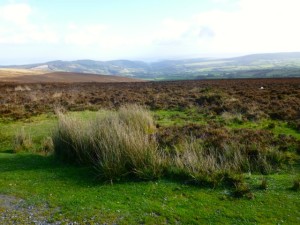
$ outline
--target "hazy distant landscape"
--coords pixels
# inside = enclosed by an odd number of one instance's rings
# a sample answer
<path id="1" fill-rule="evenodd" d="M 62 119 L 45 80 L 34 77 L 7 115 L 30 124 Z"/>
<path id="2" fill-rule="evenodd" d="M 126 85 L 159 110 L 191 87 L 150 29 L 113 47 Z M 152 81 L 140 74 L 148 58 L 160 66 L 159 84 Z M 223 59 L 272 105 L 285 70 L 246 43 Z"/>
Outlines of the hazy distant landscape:
<path id="1" fill-rule="evenodd" d="M 6 82 L 29 83 L 73 83 L 86 82 L 90 83 L 95 82 L 104 83 L 127 82 L 143 82 L 143 79 L 138 79 L 127 77 L 112 75 L 111 76 L 96 74 L 83 73 L 73 72 L 58 72 L 47 70 L 20 69 L 16 69 L 8 68 L 10 69 L 2 68 L 0 71 L 0 82 Z"/>
<path id="2" fill-rule="evenodd" d="M 81 60 L 73 61 L 55 61 L 36 64 L 12 66 L 2 66 L 2 68 L 30 69 L 36 73 L 36 71 L 43 71 L 50 72 L 52 71 L 59 72 L 57 71 L 95 74 L 108 75 L 114 75 L 152 80 L 174 80 L 197 79 L 209 79 L 232 78 L 256 78 L 289 77 L 300 77 L 300 53 L 296 52 L 294 53 L 279 53 L 259 54 L 249 55 L 233 58 L 214 59 L 204 58 L 180 60 L 168 60 L 149 63 L 141 61 L 120 60 L 106 61 Z"/>

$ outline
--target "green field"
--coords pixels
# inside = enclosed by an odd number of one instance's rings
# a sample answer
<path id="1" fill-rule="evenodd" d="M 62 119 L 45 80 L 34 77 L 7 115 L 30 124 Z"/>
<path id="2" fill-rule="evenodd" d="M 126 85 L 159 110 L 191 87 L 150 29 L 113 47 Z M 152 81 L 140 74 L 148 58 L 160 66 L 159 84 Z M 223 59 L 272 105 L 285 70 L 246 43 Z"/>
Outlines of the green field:
<path id="1" fill-rule="evenodd" d="M 248 173 L 244 174 L 245 180 L 251 190 L 251 196 L 239 198 L 233 196 L 234 188 L 225 184 L 216 186 L 191 184 L 178 180 L 163 178 L 157 180 L 145 181 L 129 179 L 111 182 L 99 180 L 93 168 L 81 166 L 69 165 L 59 161 L 53 156 L 41 151 L 42 141 L 50 135 L 57 123 L 56 116 L 48 114 L 17 121 L 3 120 L 0 124 L 0 196 L 11 196 L 25 200 L 23 204 L 25 208 L 29 206 L 35 208 L 35 214 L 49 222 L 60 221 L 64 223 L 75 221 L 81 224 L 135 224 L 300 224 L 300 197 L 299 192 L 292 190 L 294 180 L 298 178 L 300 169 L 297 163 L 289 167 L 267 175 L 253 174 Z M 183 111 L 174 111 L 162 110 L 152 112 L 158 124 L 163 127 L 174 126 L 181 126 L 192 123 L 197 124 L 206 124 L 209 119 L 230 129 L 248 128 L 258 130 L 269 129 L 276 135 L 284 134 L 292 136 L 300 140 L 300 134 L 291 128 L 284 122 L 270 120 L 252 121 L 238 121 L 218 116 L 205 116 L 192 109 Z M 32 149 L 26 152 L 13 153 L 13 142 L 15 134 L 22 129 L 32 138 Z M 29 214 L 25 211 L 19 210 L 15 212 L 8 212 L 8 215 L 16 215 L 3 223 L 27 224 Z M 96 111 L 72 112 L 72 116 L 86 120 L 96 115 Z M 263 179 L 267 179 L 267 187 L 265 191 L 260 188 Z M 0 213 L 6 209 L 0 207 Z M 269 123 L 276 124 L 270 128 Z M 106 115 L 107 110 L 100 113 Z"/>

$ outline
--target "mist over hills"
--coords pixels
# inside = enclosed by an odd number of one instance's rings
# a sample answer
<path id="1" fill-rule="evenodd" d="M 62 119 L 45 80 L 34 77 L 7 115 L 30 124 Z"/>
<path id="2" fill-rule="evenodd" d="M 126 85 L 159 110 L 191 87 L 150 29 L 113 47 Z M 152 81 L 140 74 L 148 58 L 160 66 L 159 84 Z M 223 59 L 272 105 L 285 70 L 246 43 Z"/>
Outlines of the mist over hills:
<path id="1" fill-rule="evenodd" d="M 291 53 L 278 53 L 256 54 L 248 55 L 239 57 L 214 59 L 210 58 L 202 58 L 179 60 L 166 60 L 148 63 L 141 61 L 121 60 L 101 61 L 87 60 L 65 61 L 54 61 L 43 63 L 23 65 L 1 66 L 1 68 L 11 68 L 22 69 L 41 70 L 59 72 L 70 72 L 96 74 L 111 75 L 116 75 L 154 80 L 192 79 L 221 78 L 266 77 L 291 77 L 300 76 L 300 52 L 295 52 Z"/>

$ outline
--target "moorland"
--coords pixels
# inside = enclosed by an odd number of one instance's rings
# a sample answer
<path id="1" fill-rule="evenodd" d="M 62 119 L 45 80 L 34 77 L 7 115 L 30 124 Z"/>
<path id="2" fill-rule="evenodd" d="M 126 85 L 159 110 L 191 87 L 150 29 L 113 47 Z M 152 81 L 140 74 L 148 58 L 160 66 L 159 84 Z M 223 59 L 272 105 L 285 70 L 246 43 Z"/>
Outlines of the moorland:
<path id="1" fill-rule="evenodd" d="M 278 78 L 274 79 L 249 79 L 108 83 L 1 82 L 0 91 L 0 224 L 25 224 L 34 221 L 47 224 L 65 223 L 94 224 L 300 224 L 299 166 L 300 154 L 300 78 Z"/>

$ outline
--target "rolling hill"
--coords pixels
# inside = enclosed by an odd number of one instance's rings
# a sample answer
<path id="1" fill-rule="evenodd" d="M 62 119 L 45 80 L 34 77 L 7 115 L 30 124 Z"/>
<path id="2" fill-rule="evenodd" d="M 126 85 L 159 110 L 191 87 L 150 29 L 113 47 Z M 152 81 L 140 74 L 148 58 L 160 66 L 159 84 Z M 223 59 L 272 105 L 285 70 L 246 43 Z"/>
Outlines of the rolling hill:
<path id="1" fill-rule="evenodd" d="M 277 77 L 291 77 L 300 76 L 300 52 L 295 52 L 291 53 L 277 53 L 255 54 L 238 57 L 214 59 L 208 58 L 202 58 L 179 60 L 167 60 L 156 62 L 148 63 L 141 61 L 120 60 L 104 61 L 83 60 L 69 61 L 53 61 L 44 63 L 25 65 L 1 66 L 3 68 L 27 69 L 34 71 L 57 72 L 62 72 L 83 73 L 94 74 L 117 75 L 121 76 L 155 80 L 193 79 L 220 78 Z"/>
<path id="2" fill-rule="evenodd" d="M 71 83 L 76 82 L 99 82 L 103 83 L 126 82 L 142 82 L 142 80 L 138 79 L 124 77 L 118 76 L 112 76 L 93 74 L 88 74 L 69 72 L 54 72 L 41 70 L 25 69 L 0 69 L 0 82 L 9 82 L 32 83 L 55 82 Z"/>

